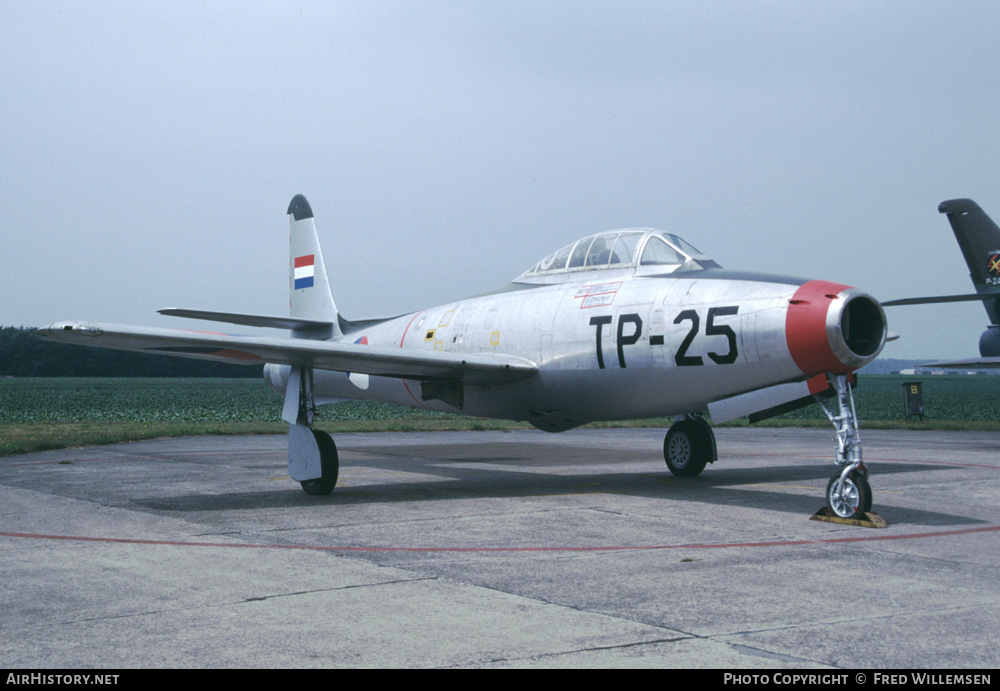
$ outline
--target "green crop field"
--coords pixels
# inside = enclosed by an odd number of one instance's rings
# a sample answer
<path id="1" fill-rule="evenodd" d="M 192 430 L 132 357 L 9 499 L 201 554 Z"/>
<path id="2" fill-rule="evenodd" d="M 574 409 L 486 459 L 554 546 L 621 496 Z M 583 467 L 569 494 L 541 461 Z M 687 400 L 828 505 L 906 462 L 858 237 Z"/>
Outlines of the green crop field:
<path id="1" fill-rule="evenodd" d="M 0 378 L 0 424 L 84 422 L 121 422 L 144 423 L 180 422 L 279 422 L 283 399 L 257 379 L 166 378 Z M 436 413 L 363 401 L 353 401 L 320 407 L 321 420 L 378 420 L 417 415 L 441 415 Z"/>
<path id="2" fill-rule="evenodd" d="M 161 378 L 0 378 L 0 455 L 159 437 L 201 434 L 262 434 L 287 432 L 287 424 L 281 421 L 282 398 L 255 379 Z M 456 429 L 506 429 L 518 424 L 474 419 L 406 407 L 362 401 L 353 401 L 319 407 L 316 426 L 331 431 L 376 431 Z"/>
<path id="3" fill-rule="evenodd" d="M 0 455 L 30 451 L 165 436 L 203 434 L 283 433 L 288 428 L 280 419 L 282 399 L 256 379 L 89 378 L 0 378 Z M 888 375 L 861 376 L 855 399 L 862 426 L 1000 430 L 1000 376 L 939 376 L 918 378 Z M 371 431 L 451 429 L 505 429 L 527 427 L 524 423 L 490 421 L 372 402 L 356 401 L 319 407 L 317 426 L 330 431 Z M 923 421 L 903 422 L 903 382 L 921 379 L 926 414 Z M 761 423 L 766 425 L 829 425 L 818 406 L 813 405 Z M 616 426 L 669 426 L 669 420 L 660 419 L 608 424 Z"/>
<path id="4" fill-rule="evenodd" d="M 858 414 L 862 421 L 902 421 L 904 412 L 903 383 L 914 381 L 922 382 L 922 392 L 925 410 L 924 421 L 930 423 L 966 423 L 971 422 L 1000 423 L 1000 376 L 941 375 L 920 377 L 912 375 L 861 375 L 855 390 L 855 398 Z M 814 405 L 780 416 L 784 420 L 826 419 L 819 407 Z"/>

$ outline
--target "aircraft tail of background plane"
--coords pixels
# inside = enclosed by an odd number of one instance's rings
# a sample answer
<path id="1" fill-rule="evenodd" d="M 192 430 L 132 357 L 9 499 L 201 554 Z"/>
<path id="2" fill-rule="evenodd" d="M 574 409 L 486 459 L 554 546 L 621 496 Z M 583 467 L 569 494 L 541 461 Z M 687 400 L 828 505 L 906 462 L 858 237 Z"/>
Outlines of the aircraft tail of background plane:
<path id="1" fill-rule="evenodd" d="M 956 199 L 941 202 L 938 207 L 938 212 L 946 214 L 969 270 L 976 292 L 971 294 L 909 298 L 882 302 L 883 307 L 902 305 L 928 304 L 973 301 L 982 301 L 991 324 L 981 335 L 979 345 L 981 359 L 930 363 L 930 366 L 963 369 L 1000 368 L 1000 227 L 971 199 Z"/>
<path id="2" fill-rule="evenodd" d="M 287 212 L 290 217 L 290 317 L 295 318 L 329 323 L 329 332 L 324 334 L 311 333 L 312 330 L 296 329 L 296 335 L 309 338 L 328 338 L 341 335 L 337 308 L 333 298 L 311 208 L 305 197 L 299 193 L 291 200 Z"/>
<path id="3" fill-rule="evenodd" d="M 996 294 L 996 299 L 984 299 L 983 303 L 992 325 L 1000 325 L 1000 262 L 1000 229 L 993 221 L 974 201 L 967 199 L 957 199 L 942 202 L 938 208 L 939 212 L 946 214 L 970 271 L 970 276 L 978 294 Z"/>

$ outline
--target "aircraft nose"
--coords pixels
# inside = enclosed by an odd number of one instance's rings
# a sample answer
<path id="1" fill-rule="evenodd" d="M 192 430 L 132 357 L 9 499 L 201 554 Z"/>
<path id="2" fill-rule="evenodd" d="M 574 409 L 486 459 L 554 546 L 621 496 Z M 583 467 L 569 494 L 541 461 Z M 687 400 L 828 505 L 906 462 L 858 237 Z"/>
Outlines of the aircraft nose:
<path id="1" fill-rule="evenodd" d="M 812 376 L 823 372 L 844 373 L 854 370 L 868 363 L 878 355 L 886 341 L 886 320 L 881 305 L 869 295 L 849 286 L 823 281 L 809 281 L 801 286 L 791 298 L 786 316 L 786 341 L 793 359 L 802 372 Z"/>

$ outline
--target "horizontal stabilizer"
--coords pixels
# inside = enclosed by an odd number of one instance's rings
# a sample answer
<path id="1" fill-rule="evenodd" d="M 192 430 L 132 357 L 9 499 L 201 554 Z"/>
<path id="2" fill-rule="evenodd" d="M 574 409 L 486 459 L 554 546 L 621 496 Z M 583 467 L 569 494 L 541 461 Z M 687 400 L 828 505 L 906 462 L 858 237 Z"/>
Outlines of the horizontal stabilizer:
<path id="1" fill-rule="evenodd" d="M 526 378 L 537 373 L 537 364 L 525 359 L 503 354 L 464 354 L 436 351 L 377 347 L 347 343 L 294 338 L 279 338 L 236 336 L 181 330 L 68 321 L 52 324 L 39 330 L 39 334 L 49 340 L 98 347 L 169 355 L 250 365 L 268 363 L 426 381 L 462 380 L 469 385 L 501 384 Z"/>
<path id="2" fill-rule="evenodd" d="M 268 328 L 290 329 L 297 330 L 330 328 L 332 322 L 283 316 L 259 315 L 173 308 L 164 308 L 156 311 L 162 315 L 204 320 L 248 326 Z"/>

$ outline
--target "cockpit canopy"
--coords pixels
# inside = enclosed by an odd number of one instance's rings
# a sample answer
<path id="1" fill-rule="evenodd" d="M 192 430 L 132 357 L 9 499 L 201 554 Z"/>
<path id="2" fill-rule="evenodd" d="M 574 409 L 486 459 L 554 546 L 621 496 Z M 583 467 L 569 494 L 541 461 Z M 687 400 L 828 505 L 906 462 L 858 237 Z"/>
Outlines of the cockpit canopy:
<path id="1" fill-rule="evenodd" d="M 678 236 L 660 230 L 631 228 L 603 232 L 583 238 L 562 248 L 546 257 L 522 275 L 523 278 L 541 277 L 602 269 L 639 269 L 643 273 L 669 273 L 690 262 L 696 262 L 690 268 L 704 268 L 717 265 L 697 249 Z"/>

